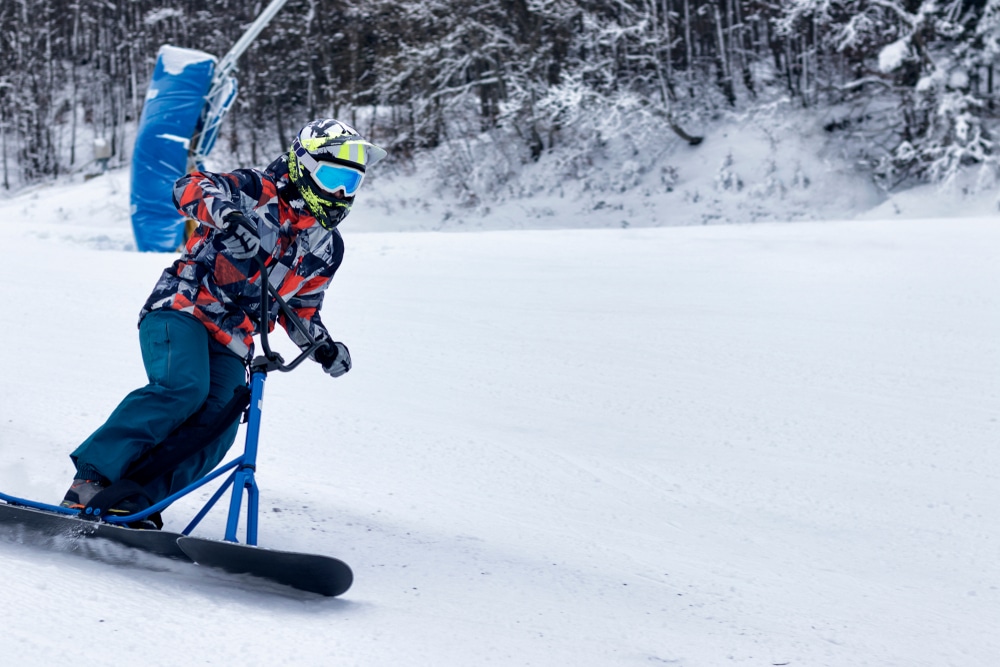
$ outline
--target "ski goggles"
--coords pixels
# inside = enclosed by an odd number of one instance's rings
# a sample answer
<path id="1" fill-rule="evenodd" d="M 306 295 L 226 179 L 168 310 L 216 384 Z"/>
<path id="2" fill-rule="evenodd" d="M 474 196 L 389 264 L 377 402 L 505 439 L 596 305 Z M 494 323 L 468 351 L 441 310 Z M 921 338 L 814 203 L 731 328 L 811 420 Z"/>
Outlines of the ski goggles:
<path id="1" fill-rule="evenodd" d="M 319 162 L 315 170 L 312 170 L 312 178 L 318 186 L 329 193 L 334 194 L 342 191 L 345 197 L 355 196 L 364 178 L 364 173 L 356 169 L 342 165 L 323 162 Z"/>
<path id="2" fill-rule="evenodd" d="M 309 172 L 316 185 L 325 191 L 335 195 L 343 192 L 343 197 L 351 197 L 356 194 L 364 178 L 364 170 L 334 162 L 318 161 L 311 154 L 303 150 L 297 138 L 293 145 L 294 152 L 301 165 Z"/>

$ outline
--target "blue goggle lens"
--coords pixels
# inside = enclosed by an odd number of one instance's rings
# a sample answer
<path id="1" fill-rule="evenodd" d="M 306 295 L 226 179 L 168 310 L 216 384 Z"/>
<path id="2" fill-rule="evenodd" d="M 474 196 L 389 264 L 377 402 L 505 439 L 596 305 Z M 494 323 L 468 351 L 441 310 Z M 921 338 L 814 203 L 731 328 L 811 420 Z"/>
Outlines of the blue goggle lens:
<path id="1" fill-rule="evenodd" d="M 321 162 L 312 175 L 313 179 L 319 187 L 333 194 L 339 191 L 343 191 L 345 196 L 353 196 L 359 188 L 365 175 L 358 170 L 341 165 Z"/>

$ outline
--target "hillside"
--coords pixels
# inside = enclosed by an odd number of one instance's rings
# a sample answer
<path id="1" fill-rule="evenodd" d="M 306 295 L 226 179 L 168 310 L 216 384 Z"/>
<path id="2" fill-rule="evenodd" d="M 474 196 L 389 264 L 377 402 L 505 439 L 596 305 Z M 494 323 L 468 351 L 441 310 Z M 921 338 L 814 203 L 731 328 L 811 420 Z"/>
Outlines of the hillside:
<path id="1" fill-rule="evenodd" d="M 0 531 L 0 569 L 6 573 L 0 645 L 11 664 L 30 666 L 97 660 L 104 664 L 558 665 L 868 665 L 988 667 L 1000 652 L 994 628 L 1000 609 L 996 562 L 1000 421 L 1000 231 L 994 218 L 910 219 L 612 229 L 505 230 L 463 235 L 405 231 L 358 233 L 379 207 L 373 187 L 371 205 L 343 223 L 348 253 L 323 313 L 331 329 L 351 346 L 355 370 L 336 381 L 311 366 L 268 380 L 260 459 L 261 545 L 335 554 L 353 565 L 357 584 L 340 600 L 316 599 L 109 548 L 84 559 L 66 542 L 30 547 L 16 531 Z M 170 256 L 130 253 L 123 177 L 115 174 L 89 182 L 41 189 L 0 202 L 0 240 L 8 250 L 0 268 L 1 346 L 6 352 L 0 392 L 0 489 L 20 495 L 58 501 L 73 473 L 67 455 L 143 377 L 135 330 L 137 311 Z M 177 502 L 166 514 L 167 528 L 182 529 L 198 505 L 194 499 Z M 424 224 L 401 208 L 392 218 L 401 229 Z M 212 515 L 199 533 L 220 536 L 223 517 Z"/>

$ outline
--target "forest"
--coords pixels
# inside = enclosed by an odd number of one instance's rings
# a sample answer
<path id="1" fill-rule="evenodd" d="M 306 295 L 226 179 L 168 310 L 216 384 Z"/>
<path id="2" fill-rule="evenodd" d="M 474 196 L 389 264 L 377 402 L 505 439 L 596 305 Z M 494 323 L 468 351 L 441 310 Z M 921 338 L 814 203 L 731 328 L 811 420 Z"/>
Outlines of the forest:
<path id="1" fill-rule="evenodd" d="M 696 143 L 696 128 L 729 111 L 779 105 L 823 116 L 823 131 L 842 136 L 858 161 L 885 190 L 952 178 L 965 166 L 974 166 L 983 178 L 995 179 L 997 168 L 995 61 L 1000 47 L 1000 0 L 899 1 L 874 0 L 290 0 L 239 62 L 239 96 L 222 132 L 218 148 L 243 163 L 265 164 L 305 121 L 326 115 L 344 119 L 387 148 L 396 166 L 430 155 L 436 168 L 470 199 L 489 195 L 526 164 L 550 153 L 567 177 L 582 172 L 610 142 L 639 148 L 669 136 Z M 159 47 L 165 44 L 202 50 L 222 57 L 266 4 L 232 0 L 157 2 L 153 0 L 1 0 L 0 11 L 0 182 L 6 191 L 82 169 L 91 159 L 93 138 L 109 141 L 115 166 L 125 165 Z"/>

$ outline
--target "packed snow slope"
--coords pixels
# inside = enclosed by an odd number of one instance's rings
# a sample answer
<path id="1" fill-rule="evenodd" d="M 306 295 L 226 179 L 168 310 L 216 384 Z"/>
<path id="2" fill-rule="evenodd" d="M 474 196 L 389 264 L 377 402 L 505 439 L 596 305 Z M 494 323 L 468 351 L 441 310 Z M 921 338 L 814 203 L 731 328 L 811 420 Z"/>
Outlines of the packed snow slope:
<path id="1" fill-rule="evenodd" d="M 0 531 L 0 651 L 9 665 L 99 664 L 396 665 L 610 665 L 993 666 L 1000 660 L 1000 513 L 1000 229 L 995 218 L 940 219 L 585 230 L 361 233 L 348 218 L 343 227 L 348 253 L 323 310 L 330 329 L 351 348 L 356 368 L 335 381 L 312 364 L 268 378 L 259 464 L 262 546 L 332 554 L 352 564 L 357 583 L 342 599 L 318 598 L 121 550 L 103 549 L 86 559 L 64 542 L 35 546 L 15 531 Z M 72 476 L 69 451 L 98 426 L 125 393 L 145 382 L 135 333 L 137 312 L 170 256 L 132 253 L 121 174 L 0 201 L 0 298 L 4 371 L 0 385 L 0 488 L 10 493 L 57 502 Z M 208 493 L 176 503 L 165 515 L 168 529 L 182 529 Z M 221 537 L 224 518 L 216 511 L 196 534 Z"/>

